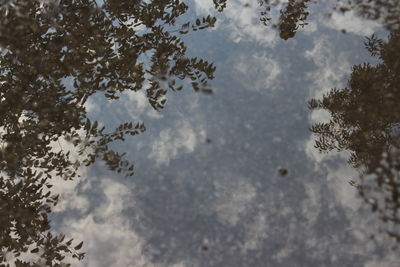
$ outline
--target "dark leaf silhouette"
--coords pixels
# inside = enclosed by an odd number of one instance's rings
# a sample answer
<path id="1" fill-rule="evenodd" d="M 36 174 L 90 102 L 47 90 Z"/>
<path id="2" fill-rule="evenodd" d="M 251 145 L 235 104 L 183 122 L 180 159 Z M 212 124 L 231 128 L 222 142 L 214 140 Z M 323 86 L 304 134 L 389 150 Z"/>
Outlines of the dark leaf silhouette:
<path id="1" fill-rule="evenodd" d="M 83 244 L 83 240 L 82 242 L 78 244 L 78 245 L 73 248 L 76 250 L 82 249 L 81 248 Z"/>
<path id="2" fill-rule="evenodd" d="M 140 1 L 110 0 L 102 2 L 83 0 L 39 1 L 12 0 L 0 2 L 0 145 L 0 167 L 2 172 L 0 179 L 0 249 L 24 266 L 42 265 L 49 266 L 59 266 L 67 254 L 79 260 L 85 256 L 80 252 L 83 242 L 73 246 L 73 240 L 65 241 L 65 236 L 52 234 L 48 216 L 59 197 L 50 191 L 52 184 L 51 179 L 60 178 L 67 180 L 78 178 L 79 168 L 89 166 L 99 159 L 104 161 L 109 169 L 127 176 L 134 175 L 134 166 L 124 158 L 125 154 L 112 150 L 110 144 L 144 132 L 146 126 L 141 122 L 126 122 L 111 130 L 88 118 L 85 102 L 94 94 L 99 93 L 109 100 L 118 100 L 124 91 L 145 91 L 150 105 L 159 111 L 167 104 L 166 95 L 169 90 L 179 91 L 190 81 L 194 90 L 207 92 L 208 81 L 213 78 L 215 67 L 202 59 L 186 57 L 186 45 L 180 38 L 180 34 L 215 26 L 216 19 L 210 16 L 195 19 L 181 25 L 175 21 L 188 11 L 188 6 L 179 0 Z M 70 143 L 79 157 L 73 158 L 70 150 L 64 150 L 60 143 L 65 140 Z M 38 257 L 31 262 L 23 262 L 23 254 L 28 251 Z M 0 256 L 0 265 L 6 261 L 6 257 Z"/>
<path id="3" fill-rule="evenodd" d="M 399 210 L 400 206 L 400 131 L 400 111 L 398 103 L 400 96 L 400 33 L 392 32 L 387 42 L 374 36 L 367 38 L 366 46 L 371 54 L 379 59 L 380 63 L 376 65 L 365 63 L 353 66 L 351 77 L 346 88 L 340 89 L 334 88 L 320 99 L 314 99 L 309 102 L 310 109 L 324 109 L 331 114 L 330 122 L 316 123 L 310 129 L 318 138 L 314 146 L 322 152 L 334 150 L 341 151 L 346 150 L 351 152 L 349 162 L 360 171 L 359 180 L 350 182 L 358 189 L 360 194 L 371 207 L 373 211 L 378 212 L 383 221 L 389 224 L 391 236 L 400 236 L 399 228 L 400 224 Z"/>

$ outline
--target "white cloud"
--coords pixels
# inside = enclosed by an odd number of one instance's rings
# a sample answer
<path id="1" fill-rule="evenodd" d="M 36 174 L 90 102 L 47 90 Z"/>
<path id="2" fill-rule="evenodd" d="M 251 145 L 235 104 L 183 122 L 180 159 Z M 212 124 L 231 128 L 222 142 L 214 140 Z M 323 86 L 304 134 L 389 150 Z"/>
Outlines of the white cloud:
<path id="1" fill-rule="evenodd" d="M 308 23 L 305 27 L 301 27 L 300 30 L 305 34 L 311 36 L 311 35 L 316 33 L 319 29 L 319 23 L 316 21 L 312 21 L 308 20 L 307 23 Z"/>
<path id="2" fill-rule="evenodd" d="M 356 170 L 346 163 L 344 161 L 344 164 L 340 166 L 333 168 L 329 168 L 327 180 L 329 189 L 333 192 L 336 199 L 335 202 L 340 204 L 344 207 L 351 209 L 352 211 L 356 211 L 361 208 L 362 202 L 358 194 L 357 189 L 349 184 L 350 180 L 354 180 L 359 176 Z"/>
<path id="3" fill-rule="evenodd" d="M 255 216 L 251 222 L 247 226 L 244 243 L 242 247 L 242 252 L 244 253 L 250 250 L 253 250 L 260 249 L 263 240 L 267 237 L 268 229 L 267 216 L 266 214 L 262 214 L 260 213 Z"/>
<path id="4" fill-rule="evenodd" d="M 182 153 L 190 153 L 194 151 L 200 137 L 204 137 L 204 132 L 198 125 L 197 127 L 193 125 L 187 120 L 182 120 L 177 122 L 175 127 L 165 129 L 160 132 L 158 140 L 155 140 L 152 145 L 152 149 L 150 155 L 149 153 L 149 158 L 155 160 L 158 165 L 164 164 L 168 165 L 171 160 L 176 158 Z"/>
<path id="5" fill-rule="evenodd" d="M 218 219 L 221 223 L 231 225 L 229 226 L 234 226 L 240 221 L 241 217 L 245 215 L 248 207 L 252 204 L 252 200 L 256 197 L 256 188 L 244 179 L 235 179 L 231 177 L 227 179 L 216 180 L 214 183 L 216 190 L 215 194 L 216 198 L 216 201 L 213 207 Z"/>
<path id="6" fill-rule="evenodd" d="M 135 266 L 153 266 L 143 254 L 143 241 L 132 229 L 128 218 L 123 216 L 122 211 L 125 199 L 129 196 L 130 205 L 134 205 L 134 197 L 129 189 L 124 185 L 114 181 L 105 179 L 98 179 L 100 186 L 106 197 L 106 201 L 100 203 L 92 213 L 84 217 L 67 219 L 62 224 L 61 231 L 69 236 L 73 236 L 75 240 L 84 240 L 83 251 L 87 252 L 85 259 L 74 266 Z M 62 201 L 71 201 L 73 197 L 67 197 Z"/>
<path id="7" fill-rule="evenodd" d="M 249 2 L 245 0 L 230 0 L 226 8 L 219 18 L 222 28 L 228 30 L 231 38 L 234 42 L 241 42 L 241 41 L 258 43 L 269 47 L 273 47 L 277 44 L 278 36 L 275 30 L 265 26 L 260 22 L 259 17 L 260 10 L 258 4 L 245 7 L 243 6 Z M 213 11 L 214 8 L 211 1 L 195 0 L 196 8 L 197 12 L 201 14 L 206 14 Z"/>
<path id="8" fill-rule="evenodd" d="M 352 10 L 344 13 L 340 12 L 335 12 L 329 17 L 325 17 L 321 20 L 323 25 L 329 28 L 335 29 L 339 31 L 344 30 L 345 28 L 346 32 L 356 34 L 362 36 L 369 36 L 376 32 L 379 27 L 381 27 L 378 22 L 370 20 L 363 19 L 356 15 L 355 11 Z"/>
<path id="9" fill-rule="evenodd" d="M 374 261 L 370 261 L 365 264 L 364 267 L 398 267 L 400 264 L 399 256 L 394 253 L 391 253 L 382 259 Z"/>
<path id="10" fill-rule="evenodd" d="M 277 78 L 281 72 L 280 64 L 276 60 L 271 58 L 266 54 L 256 54 L 248 57 L 244 55 L 237 57 L 237 61 L 234 65 L 236 70 L 240 76 L 240 79 L 245 86 L 251 90 L 259 91 L 267 89 L 268 90 L 273 90 L 279 84 Z"/>
<path id="11" fill-rule="evenodd" d="M 321 184 L 315 183 L 308 183 L 304 185 L 306 193 L 307 198 L 303 200 L 301 205 L 302 213 L 306 215 L 308 222 L 310 225 L 314 225 L 320 212 L 321 204 L 322 206 L 321 199 Z"/>
<path id="12" fill-rule="evenodd" d="M 215 12 L 215 10 L 214 5 L 212 0 L 210 1 L 198 0 L 193 1 L 195 2 L 196 13 L 200 14 L 201 15 L 207 15 L 211 13 Z"/>
<path id="13" fill-rule="evenodd" d="M 344 78 L 348 76 L 351 70 L 351 64 L 348 59 L 350 51 L 335 51 L 333 45 L 327 37 L 315 38 L 313 49 L 306 51 L 305 55 L 306 59 L 313 61 L 317 68 L 308 73 L 308 78 L 312 81 L 311 92 L 310 91 L 311 97 L 321 97 L 323 93 L 328 91 L 334 87 L 343 87 Z"/>
<path id="14" fill-rule="evenodd" d="M 96 101 L 91 97 L 89 97 L 84 106 L 87 112 L 93 114 L 94 114 L 100 111 L 100 105 L 96 103 Z"/>
<path id="15" fill-rule="evenodd" d="M 121 98 L 122 105 L 123 105 L 130 118 L 134 120 L 139 120 L 143 119 L 143 115 L 149 116 L 150 118 L 159 119 L 163 117 L 163 115 L 152 108 L 149 103 L 144 90 L 136 92 L 128 91 L 130 92 L 124 92 Z"/>

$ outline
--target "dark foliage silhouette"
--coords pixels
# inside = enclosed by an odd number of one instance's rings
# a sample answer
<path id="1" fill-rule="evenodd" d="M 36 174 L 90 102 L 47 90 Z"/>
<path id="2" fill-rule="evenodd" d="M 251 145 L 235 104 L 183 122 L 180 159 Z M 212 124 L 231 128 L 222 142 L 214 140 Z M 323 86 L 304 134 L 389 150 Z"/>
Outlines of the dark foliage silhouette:
<path id="1" fill-rule="evenodd" d="M 89 0 L 33 1 L 14 0 L 3 2 L 0 6 L 0 140 L 2 148 L 0 152 L 0 263 L 13 262 L 18 266 L 31 266 L 35 265 L 58 266 L 66 257 L 83 258 L 84 254 L 79 251 L 83 244 L 72 244 L 72 240 L 66 240 L 64 234 L 56 235 L 52 233 L 48 216 L 59 197 L 51 193 L 51 179 L 61 178 L 68 180 L 78 177 L 78 170 L 82 165 L 89 166 L 98 159 L 104 160 L 109 169 L 128 176 L 133 175 L 133 165 L 124 158 L 124 154 L 113 150 L 108 146 L 115 141 L 124 141 L 127 136 L 134 136 L 146 130 L 143 123 L 127 122 L 110 131 L 88 118 L 85 103 L 94 93 L 102 93 L 106 99 L 117 100 L 122 92 L 145 90 L 150 106 L 160 111 L 166 103 L 167 90 L 178 91 L 188 84 L 196 91 L 211 92 L 207 82 L 214 77 L 215 66 L 201 59 L 187 57 L 185 45 L 179 35 L 213 26 L 217 20 L 209 16 L 178 25 L 176 19 L 187 12 L 188 6 L 180 0 L 134 1 L 106 1 L 100 6 L 98 2 Z M 72 145 L 73 151 L 65 150 L 58 144 L 63 139 Z M 75 152 L 78 156 L 72 157 L 70 152 Z"/>
<path id="2" fill-rule="evenodd" d="M 322 152 L 327 152 L 332 150 L 343 151 L 351 151 L 351 156 L 349 161 L 354 167 L 359 169 L 360 175 L 359 180 L 350 182 L 357 186 L 361 195 L 374 211 L 378 212 L 383 221 L 387 222 L 389 227 L 388 234 L 400 241 L 399 227 L 400 223 L 399 211 L 400 205 L 400 198 L 399 194 L 400 186 L 400 112 L 398 101 L 400 94 L 400 32 L 392 32 L 387 42 L 374 36 L 367 39 L 366 46 L 371 55 L 380 59 L 380 64 L 372 65 L 368 63 L 353 66 L 351 77 L 346 88 L 340 89 L 334 88 L 320 99 L 312 99 L 309 104 L 312 109 L 322 109 L 330 112 L 331 118 L 329 122 L 317 123 L 310 129 L 318 138 L 314 146 Z"/>
<path id="3" fill-rule="evenodd" d="M 303 27 L 307 24 L 306 20 L 309 14 L 307 10 L 308 6 L 307 5 L 310 0 L 290 0 L 284 4 L 283 8 L 280 10 L 280 14 L 278 22 L 274 23 L 270 14 L 271 13 L 271 9 L 279 3 L 279 1 L 259 0 L 260 6 L 265 9 L 260 13 L 260 19 L 266 26 L 270 24 L 278 29 L 281 39 L 287 40 L 294 37 L 299 27 Z"/>

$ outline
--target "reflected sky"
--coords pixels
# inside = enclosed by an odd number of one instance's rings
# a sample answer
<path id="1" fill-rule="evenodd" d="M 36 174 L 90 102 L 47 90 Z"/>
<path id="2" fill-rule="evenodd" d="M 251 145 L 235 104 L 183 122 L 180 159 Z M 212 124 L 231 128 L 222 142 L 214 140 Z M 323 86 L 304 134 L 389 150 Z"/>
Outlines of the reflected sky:
<path id="1" fill-rule="evenodd" d="M 309 129 L 314 123 L 329 119 L 329 113 L 323 110 L 309 110 L 308 101 L 313 98 L 319 98 L 331 89 L 345 87 L 354 65 L 366 62 L 376 63 L 364 46 L 365 37 L 374 34 L 386 39 L 390 30 L 378 22 L 360 17 L 354 11 L 336 12 L 327 4 L 309 4 L 308 26 L 299 27 L 294 38 L 283 40 L 276 28 L 264 26 L 259 19 L 260 6 L 256 3 L 247 5 L 248 1 L 231 0 L 221 14 L 215 10 L 213 1 L 197 0 L 190 2 L 186 18 L 211 15 L 218 17 L 215 27 L 183 36 L 188 56 L 198 57 L 213 63 L 216 68 L 215 77 L 210 83 L 212 94 L 202 94 L 187 88 L 178 92 L 168 91 L 165 108 L 158 113 L 149 103 L 145 91 L 123 92 L 117 101 L 109 101 L 99 94 L 92 95 L 85 104 L 91 120 L 113 127 L 130 120 L 145 122 L 146 131 L 124 142 L 110 145 L 114 150 L 127 152 L 127 159 L 135 163 L 135 176 L 125 178 L 109 170 L 104 162 L 97 161 L 87 169 L 79 169 L 81 177 L 72 181 L 52 180 L 54 193 L 60 193 L 59 201 L 50 216 L 54 230 L 84 242 L 83 249 L 87 254 L 81 262 L 74 261 L 73 266 L 361 266 L 400 266 L 396 242 L 385 234 L 386 227 L 348 182 L 359 176 L 357 170 L 347 163 L 349 151 L 321 153 L 314 146 L 316 138 Z"/>

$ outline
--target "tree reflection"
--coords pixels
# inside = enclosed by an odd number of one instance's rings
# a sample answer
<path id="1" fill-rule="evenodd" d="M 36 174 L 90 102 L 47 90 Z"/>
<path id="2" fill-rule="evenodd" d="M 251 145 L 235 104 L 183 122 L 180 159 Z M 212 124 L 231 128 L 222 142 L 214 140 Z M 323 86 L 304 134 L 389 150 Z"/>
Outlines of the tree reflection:
<path id="1" fill-rule="evenodd" d="M 303 27 L 308 24 L 306 20 L 309 14 L 307 10 L 308 6 L 307 5 L 310 0 L 289 0 L 288 2 L 282 3 L 278 0 L 258 0 L 258 3 L 262 11 L 260 11 L 260 20 L 263 24 L 267 26 L 271 25 L 273 27 L 278 29 L 282 39 L 286 40 L 294 37 L 299 27 Z M 216 9 L 221 12 L 227 7 L 228 0 L 213 0 Z M 273 9 L 277 7 L 277 6 L 281 6 L 279 18 L 276 22 L 271 15 Z M 251 5 L 249 3 L 244 6 Z"/>
<path id="2" fill-rule="evenodd" d="M 389 234 L 400 242 L 400 235 L 399 231 L 400 219 L 399 213 L 400 203 L 399 191 L 400 187 L 400 107 L 398 101 L 400 97 L 400 32 L 392 32 L 389 39 L 385 41 L 374 36 L 367 39 L 366 47 L 372 55 L 380 60 L 380 64 L 374 65 L 367 63 L 353 66 L 351 77 L 346 88 L 340 89 L 334 88 L 320 99 L 312 99 L 309 106 L 313 109 L 324 109 L 330 113 L 331 117 L 329 122 L 318 123 L 312 126 L 311 130 L 318 138 L 314 146 L 322 152 L 336 150 L 341 151 L 346 150 L 351 152 L 350 163 L 360 170 L 360 180 L 355 183 L 365 201 L 371 205 L 373 210 L 379 213 L 382 219 L 390 224 Z"/>
<path id="3" fill-rule="evenodd" d="M 261 10 L 260 13 L 260 20 L 264 25 L 276 28 L 279 32 L 281 39 L 287 40 L 294 37 L 299 28 L 302 28 L 308 25 L 307 20 L 309 13 L 309 6 L 318 1 L 306 0 L 290 0 L 286 1 L 276 0 L 256 0 Z M 389 30 L 399 30 L 400 20 L 400 8 L 398 0 L 387 0 L 383 1 L 379 0 L 331 0 L 326 3 L 331 6 L 333 10 L 343 13 L 353 10 L 359 16 L 366 19 L 375 20 L 381 23 Z M 229 3 L 229 0 L 213 0 L 216 9 L 221 12 L 226 8 Z M 251 1 L 245 5 L 245 7 L 250 5 Z M 274 14 L 280 14 L 277 16 Z"/>
<path id="4" fill-rule="evenodd" d="M 260 21 L 266 26 L 270 24 L 275 27 L 279 30 L 280 37 L 285 40 L 289 39 L 294 37 L 299 27 L 303 27 L 308 24 L 306 20 L 309 14 L 307 10 L 308 6 L 307 5 L 310 0 L 290 0 L 282 5 L 282 7 L 279 12 L 280 12 L 279 18 L 277 22 L 273 22 L 271 14 L 271 9 L 281 3 L 279 1 L 263 0 L 259 0 L 260 7 L 264 9 L 260 13 Z"/>
<path id="5" fill-rule="evenodd" d="M 176 20 L 187 11 L 189 6 L 178 0 L 140 1 L 111 0 L 98 2 L 89 0 L 34 1 L 14 0 L 0 4 L 0 141 L 2 148 L 0 152 L 1 175 L 0 180 L 0 263 L 13 261 L 20 266 L 40 264 L 50 266 L 60 264 L 66 256 L 82 259 L 85 253 L 79 253 L 82 243 L 72 245 L 72 240 L 65 240 L 65 236 L 52 234 L 48 216 L 59 197 L 51 193 L 50 179 L 58 177 L 68 180 L 78 177 L 78 169 L 83 165 L 90 166 L 97 158 L 103 160 L 110 169 L 130 177 L 133 173 L 133 165 L 124 159 L 124 155 L 111 149 L 108 144 L 144 132 L 144 123 L 125 122 L 110 132 L 89 119 L 85 105 L 89 97 L 100 91 L 107 100 L 118 100 L 120 92 L 145 90 L 150 106 L 160 111 L 166 103 L 166 90 L 179 91 L 188 83 L 196 91 L 210 92 L 207 82 L 214 77 L 215 66 L 201 59 L 187 57 L 185 45 L 179 36 L 186 33 L 214 26 L 216 19 L 209 16 L 191 21 L 178 26 Z M 60 144 L 63 139 L 71 143 L 73 150 L 64 150 Z M 76 151 L 77 157 L 70 156 Z"/>
<path id="6" fill-rule="evenodd" d="M 377 21 L 383 24 L 388 30 L 395 31 L 400 30 L 400 2 L 397 0 L 384 0 L 386 1 L 378 0 L 337 0 L 333 8 L 342 12 L 353 10 L 360 16 L 364 18 Z"/>

